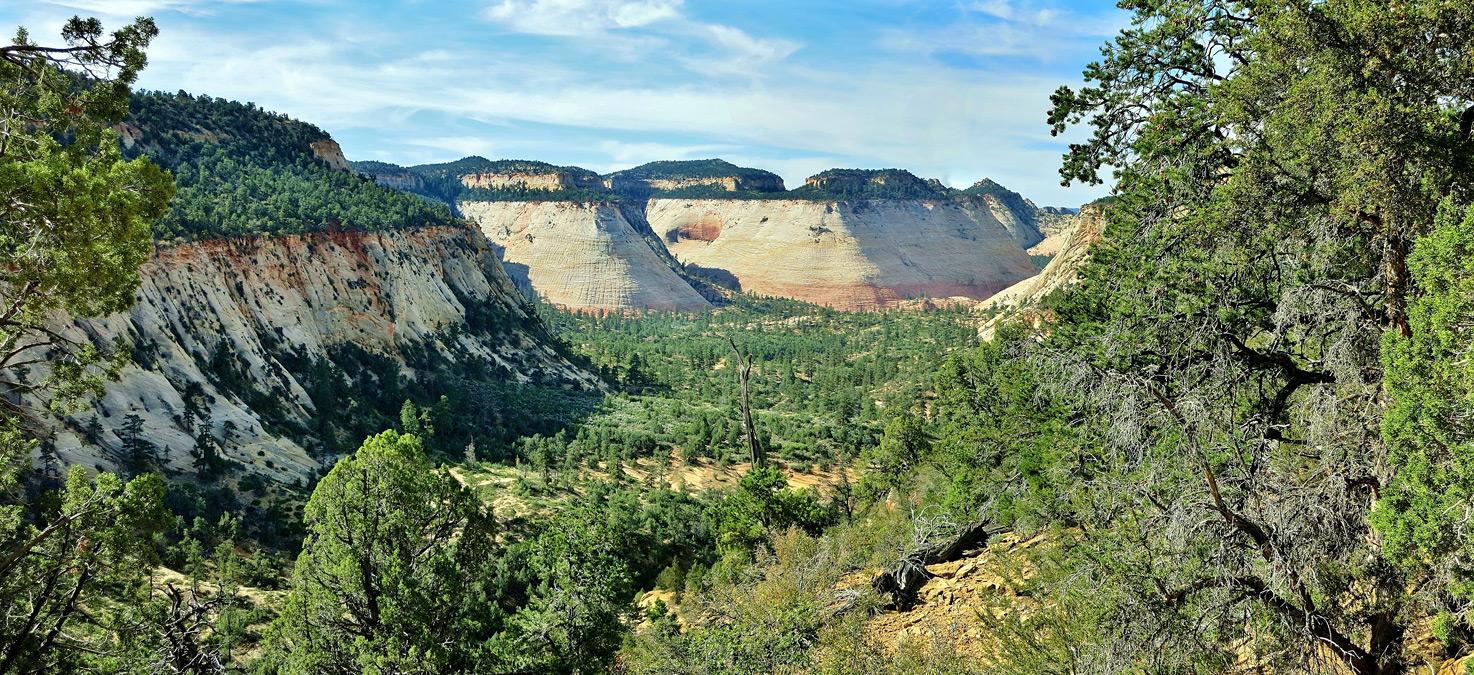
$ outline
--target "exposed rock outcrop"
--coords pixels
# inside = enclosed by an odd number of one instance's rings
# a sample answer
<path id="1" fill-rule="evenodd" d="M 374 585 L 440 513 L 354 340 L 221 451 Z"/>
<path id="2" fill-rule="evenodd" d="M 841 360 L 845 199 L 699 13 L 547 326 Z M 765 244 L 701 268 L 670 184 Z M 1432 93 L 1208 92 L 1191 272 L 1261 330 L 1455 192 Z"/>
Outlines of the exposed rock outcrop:
<path id="1" fill-rule="evenodd" d="M 1036 311 L 1043 299 L 1051 293 L 1075 283 L 1080 267 L 1087 261 L 1091 246 L 1099 240 L 1103 233 L 1105 224 L 1104 209 L 1097 205 L 1086 205 L 1072 221 L 1072 227 L 1063 234 L 1063 240 L 1058 251 L 1041 272 L 996 294 L 977 307 L 977 311 L 995 313 L 980 329 L 979 336 L 985 340 L 991 339 L 1002 322 L 1018 318 L 1038 323 L 1045 318 Z"/>
<path id="2" fill-rule="evenodd" d="M 423 177 L 405 170 L 401 171 L 370 174 L 378 184 L 403 191 L 414 193 L 423 193 L 426 188 L 426 183 Z"/>
<path id="3" fill-rule="evenodd" d="M 823 201 L 801 200 L 703 200 L 651 199 L 645 213 L 656 234 L 682 263 L 734 280 L 742 291 L 801 300 L 843 309 L 878 310 L 918 296 L 984 299 L 1034 273 L 1033 263 L 981 199 L 955 198 L 934 200 L 887 200 Z"/>
<path id="4" fill-rule="evenodd" d="M 786 189 L 782 178 L 768 171 L 738 166 L 720 159 L 665 161 L 654 162 L 610 174 L 604 178 L 604 185 L 613 191 L 638 198 L 643 198 L 655 192 L 707 187 L 729 192 L 781 192 Z"/>
<path id="5" fill-rule="evenodd" d="M 1052 255 L 1062 241 L 1062 236 L 1047 245 L 1044 240 L 1056 235 L 1062 235 L 1071 225 L 1075 216 L 1075 210 L 1056 207 L 1038 207 L 1030 200 L 990 179 L 985 178 L 963 191 L 963 194 L 980 198 L 986 201 L 1000 220 L 1023 248 L 1036 255 Z"/>
<path id="6" fill-rule="evenodd" d="M 908 172 L 899 170 L 848 170 L 839 169 L 827 171 L 810 177 L 804 182 L 806 187 L 822 190 L 834 190 L 841 191 L 863 189 L 872 186 L 884 188 L 911 188 L 927 190 L 942 187 L 938 181 L 925 181 Z"/>
<path id="7" fill-rule="evenodd" d="M 577 188 L 604 188 L 604 181 L 597 176 L 577 174 L 565 171 L 554 171 L 547 173 L 498 173 L 494 172 L 465 174 L 459 177 L 460 182 L 467 188 L 523 188 L 539 190 L 559 190 Z"/>
<path id="8" fill-rule="evenodd" d="M 143 281 L 131 310 L 104 318 L 58 321 L 60 331 L 102 345 L 123 337 L 134 344 L 134 362 L 91 408 L 67 419 L 53 441 L 61 462 L 117 471 L 122 460 L 125 418 L 136 414 L 140 422 L 138 438 L 164 451 L 167 466 L 183 470 L 191 466 L 189 452 L 201 434 L 218 443 L 226 458 L 283 481 L 306 476 L 328 458 L 310 455 L 289 428 L 311 428 L 316 408 L 303 378 L 312 363 L 331 363 L 337 348 L 348 347 L 392 360 L 403 374 L 414 377 L 430 353 L 438 363 L 478 361 L 518 379 L 589 388 L 596 386 L 594 377 L 569 364 L 546 345 L 545 336 L 531 329 L 525 305 L 506 277 L 490 244 L 472 228 L 444 226 L 376 233 L 321 233 L 293 236 L 206 240 L 157 250 L 141 271 Z"/>
<path id="9" fill-rule="evenodd" d="M 462 214 L 479 224 L 488 239 L 500 250 L 505 267 L 514 280 L 554 304 L 572 309 L 610 311 L 638 308 L 677 310 L 699 310 L 710 304 L 672 269 L 616 205 L 595 203 L 506 201 L 502 202 L 462 202 L 457 205 Z"/>
<path id="10" fill-rule="evenodd" d="M 325 138 L 311 143 L 310 147 L 315 155 L 326 162 L 335 170 L 352 171 L 351 163 L 345 157 L 341 148 L 338 143 L 330 138 Z"/>
<path id="11" fill-rule="evenodd" d="M 1065 245 L 1077 219 L 1080 217 L 1078 212 L 1054 207 L 1046 207 L 1036 210 L 1037 218 L 1036 223 L 1038 231 L 1044 236 L 1043 240 L 1028 248 L 1028 252 L 1033 255 L 1053 256 L 1060 252 Z"/>

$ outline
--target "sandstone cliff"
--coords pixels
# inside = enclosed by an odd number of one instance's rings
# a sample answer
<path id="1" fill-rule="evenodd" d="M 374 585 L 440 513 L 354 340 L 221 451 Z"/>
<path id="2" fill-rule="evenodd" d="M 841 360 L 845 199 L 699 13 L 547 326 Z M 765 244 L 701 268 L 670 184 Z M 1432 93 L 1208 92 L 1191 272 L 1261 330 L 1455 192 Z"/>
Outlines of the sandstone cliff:
<path id="1" fill-rule="evenodd" d="M 323 160 L 333 169 L 343 171 L 352 171 L 351 163 L 345 157 L 339 144 L 330 138 L 324 139 L 312 142 L 310 146 L 315 156 Z"/>
<path id="2" fill-rule="evenodd" d="M 138 437 L 161 450 L 169 468 L 187 470 L 200 435 L 217 444 L 225 458 L 283 481 L 305 477 L 331 459 L 304 447 L 320 412 L 311 395 L 310 377 L 342 378 L 356 369 L 342 359 L 345 350 L 362 358 L 385 359 L 411 379 L 443 363 L 498 369 L 513 378 L 558 386 L 593 387 L 595 378 L 569 364 L 549 347 L 502 270 L 491 246 L 472 228 L 443 226 L 378 233 L 321 233 L 293 236 L 205 240 L 158 250 L 144 266 L 136 305 L 127 312 L 103 318 L 59 321 L 59 328 L 71 337 L 105 344 L 122 337 L 134 344 L 134 362 L 92 407 L 63 421 L 52 442 L 61 462 L 117 471 L 122 461 L 125 419 L 132 414 L 141 420 Z"/>
<path id="3" fill-rule="evenodd" d="M 771 178 L 749 178 L 733 176 L 691 177 L 654 179 L 650 178 L 634 178 L 617 176 L 605 179 L 604 186 L 614 191 L 627 194 L 638 194 L 646 192 L 671 191 L 697 187 L 713 187 L 730 192 L 754 191 L 759 192 L 780 192 L 784 190 L 782 179 L 775 176 Z"/>
<path id="4" fill-rule="evenodd" d="M 505 267 L 515 281 L 556 305 L 579 310 L 620 310 L 634 308 L 698 310 L 710 304 L 672 269 L 615 204 L 507 201 L 503 202 L 462 202 L 457 205 L 463 215 L 478 223 L 489 240 L 500 250 Z"/>
<path id="5" fill-rule="evenodd" d="M 645 212 L 651 226 L 681 263 L 698 268 L 715 277 L 730 277 L 744 292 L 792 298 L 843 309 L 878 310 L 918 296 L 984 299 L 1034 273 L 1033 263 L 981 200 L 952 198 L 925 200 L 886 199 L 845 201 L 789 200 L 703 200 L 651 199 Z"/>
<path id="6" fill-rule="evenodd" d="M 659 161 L 612 173 L 604 177 L 604 186 L 616 192 L 639 199 L 645 198 L 654 193 L 704 188 L 728 192 L 782 192 L 785 188 L 782 178 L 768 171 L 738 166 L 721 159 Z"/>
<path id="7" fill-rule="evenodd" d="M 1050 294 L 1074 283 L 1081 267 L 1087 260 L 1091 246 L 1099 240 L 1104 230 L 1105 221 L 1103 208 L 1097 205 L 1089 205 L 1082 208 L 1078 215 L 1071 219 L 1072 226 L 1063 234 L 1060 247 L 1046 267 L 1037 274 L 998 293 L 977 307 L 977 311 L 995 313 L 981 327 L 979 334 L 983 340 L 990 339 L 1003 322 L 1020 318 L 1037 324 L 1045 318 L 1038 311 L 1043 299 Z"/>
<path id="8" fill-rule="evenodd" d="M 459 176 L 460 183 L 468 188 L 489 188 L 493 189 L 518 187 L 536 190 L 560 190 L 578 188 L 604 188 L 604 181 L 594 175 L 583 175 L 565 171 L 551 171 L 544 173 L 518 172 L 492 172 L 472 173 Z"/>

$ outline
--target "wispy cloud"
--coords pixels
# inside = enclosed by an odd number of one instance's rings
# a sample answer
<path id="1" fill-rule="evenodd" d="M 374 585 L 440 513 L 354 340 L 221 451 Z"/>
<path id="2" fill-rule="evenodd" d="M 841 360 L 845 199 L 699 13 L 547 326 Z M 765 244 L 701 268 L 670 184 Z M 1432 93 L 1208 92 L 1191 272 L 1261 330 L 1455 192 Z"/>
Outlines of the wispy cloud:
<path id="1" fill-rule="evenodd" d="M 73 9 L 90 14 L 127 17 L 153 15 L 168 11 L 173 11 L 196 14 L 207 13 L 212 6 L 261 2 L 267 0 L 40 0 L 46 4 Z"/>
<path id="2" fill-rule="evenodd" d="M 1011 0 L 986 0 L 972 3 L 968 7 L 974 11 L 1007 21 L 1016 21 L 1041 26 L 1048 26 L 1061 16 L 1061 12 L 1056 9 L 1036 7 L 1031 4 L 1022 3 Z"/>
<path id="3" fill-rule="evenodd" d="M 1047 5 L 1026 0 L 981 0 L 960 6 L 953 20 L 940 25 L 917 28 L 896 28 L 886 31 L 881 44 L 891 50 L 945 56 L 966 55 L 976 57 L 1023 57 L 1046 63 L 1079 58 L 1083 46 L 1091 48 L 1103 38 L 1115 34 L 1123 25 L 1122 12 L 1116 11 L 1069 9 L 1055 3 Z"/>
<path id="4" fill-rule="evenodd" d="M 613 30 L 636 28 L 681 17 L 682 0 L 500 0 L 485 10 L 486 18 L 504 25 L 512 30 L 526 34 L 563 36 L 590 36 Z"/>

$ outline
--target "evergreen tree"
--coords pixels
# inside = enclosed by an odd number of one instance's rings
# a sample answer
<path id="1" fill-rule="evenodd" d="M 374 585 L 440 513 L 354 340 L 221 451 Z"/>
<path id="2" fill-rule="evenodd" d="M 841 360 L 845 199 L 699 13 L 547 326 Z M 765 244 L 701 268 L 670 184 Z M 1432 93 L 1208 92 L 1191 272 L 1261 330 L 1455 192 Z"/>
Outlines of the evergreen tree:
<path id="1" fill-rule="evenodd" d="M 276 638 L 273 664 L 281 673 L 302 674 L 329 672 L 442 673 L 496 672 L 497 663 L 486 645 L 497 629 L 497 604 L 482 593 L 493 558 L 492 524 L 477 498 L 448 474 L 431 466 L 417 437 L 388 431 L 366 440 L 356 453 L 339 461 L 315 489 L 304 513 L 308 534 L 294 572 L 292 589 L 280 619 L 273 625 Z"/>
<path id="2" fill-rule="evenodd" d="M 1245 658 L 1279 671 L 1329 659 L 1359 675 L 1401 671 L 1410 661 L 1405 639 L 1418 611 L 1409 591 L 1422 585 L 1404 569 L 1388 565 L 1369 517 L 1394 460 L 1381 436 L 1381 341 L 1386 332 L 1405 340 L 1409 335 L 1407 253 L 1446 197 L 1465 204 L 1473 181 L 1469 129 L 1474 111 L 1474 5 L 1443 0 L 1284 2 L 1130 0 L 1135 20 L 1086 71 L 1089 87 L 1057 92 L 1050 118 L 1058 130 L 1083 121 L 1095 129 L 1091 140 L 1073 145 L 1061 173 L 1068 180 L 1096 181 L 1103 165 L 1117 167 L 1117 198 L 1078 289 L 1055 301 L 1048 341 L 1031 352 L 1049 396 L 1077 411 L 1072 437 L 1087 447 L 1061 456 L 1044 471 L 1060 489 L 1067 522 L 1084 522 L 1093 534 L 1075 557 L 1092 590 L 1075 596 L 1112 628 L 1088 659 L 1132 670 L 1221 669 Z"/>

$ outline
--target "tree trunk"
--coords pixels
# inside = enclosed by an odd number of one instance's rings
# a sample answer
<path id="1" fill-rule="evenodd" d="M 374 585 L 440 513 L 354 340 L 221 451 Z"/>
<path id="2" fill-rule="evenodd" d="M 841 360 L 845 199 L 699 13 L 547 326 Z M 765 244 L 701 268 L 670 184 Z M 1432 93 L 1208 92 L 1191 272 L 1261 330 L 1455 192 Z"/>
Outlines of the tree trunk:
<path id="1" fill-rule="evenodd" d="M 905 609 L 914 603 L 918 592 L 931 577 L 925 566 L 953 561 L 961 558 L 969 551 L 984 545 L 988 539 L 1010 529 L 987 521 L 967 527 L 949 539 L 929 544 L 904 556 L 872 581 L 872 587 L 878 595 L 889 598 L 890 605 L 900 609 Z"/>
<path id="2" fill-rule="evenodd" d="M 746 359 L 736 345 L 734 340 L 729 337 L 729 343 L 733 348 L 737 358 L 737 369 L 740 385 L 740 409 L 742 414 L 747 443 L 753 468 L 759 468 L 765 464 L 765 454 L 759 446 L 751 413 L 749 398 L 749 378 L 753 365 L 750 359 Z"/>

